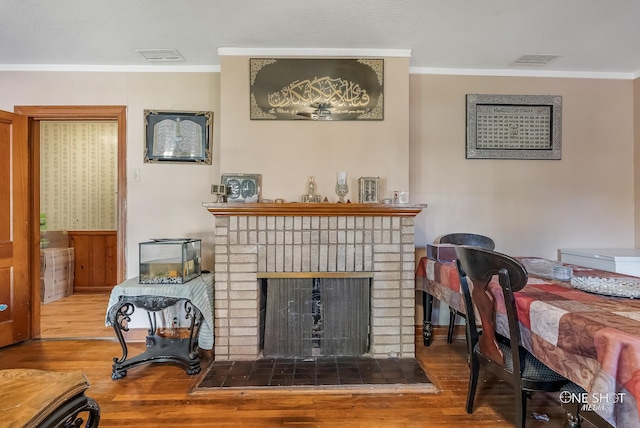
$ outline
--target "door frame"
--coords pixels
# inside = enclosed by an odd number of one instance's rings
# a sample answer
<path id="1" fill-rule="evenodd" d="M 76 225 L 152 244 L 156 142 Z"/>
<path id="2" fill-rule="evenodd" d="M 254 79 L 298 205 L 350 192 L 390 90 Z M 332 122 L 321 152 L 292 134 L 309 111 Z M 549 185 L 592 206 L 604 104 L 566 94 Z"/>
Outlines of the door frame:
<path id="1" fill-rule="evenodd" d="M 30 338 L 39 338 L 41 334 L 40 329 L 40 229 L 39 224 L 40 198 L 40 121 L 45 120 L 53 121 L 90 120 L 114 120 L 118 122 L 117 143 L 117 283 L 124 281 L 126 270 L 125 246 L 126 242 L 126 198 L 127 194 L 126 155 L 126 106 L 14 106 L 14 112 L 26 116 L 28 120 L 29 174 L 29 190 L 31 226 L 30 230 L 31 260 L 30 265 L 31 287 L 31 333 Z"/>

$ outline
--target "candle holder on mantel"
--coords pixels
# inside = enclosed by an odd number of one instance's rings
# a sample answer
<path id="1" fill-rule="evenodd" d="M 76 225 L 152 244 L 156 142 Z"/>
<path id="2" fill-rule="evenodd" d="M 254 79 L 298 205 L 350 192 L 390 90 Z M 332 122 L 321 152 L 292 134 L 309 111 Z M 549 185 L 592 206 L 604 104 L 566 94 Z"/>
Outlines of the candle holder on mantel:
<path id="1" fill-rule="evenodd" d="M 307 183 L 307 194 L 301 196 L 301 202 L 317 202 L 315 203 L 321 202 L 321 196 L 316 194 L 315 189 L 316 191 L 316 185 L 313 176 L 309 176 Z"/>
<path id="2" fill-rule="evenodd" d="M 339 197 L 338 203 L 343 203 L 345 202 L 344 197 L 348 192 L 349 189 L 346 180 L 346 172 L 339 172 L 338 175 L 337 183 L 335 189 L 336 193 Z"/>

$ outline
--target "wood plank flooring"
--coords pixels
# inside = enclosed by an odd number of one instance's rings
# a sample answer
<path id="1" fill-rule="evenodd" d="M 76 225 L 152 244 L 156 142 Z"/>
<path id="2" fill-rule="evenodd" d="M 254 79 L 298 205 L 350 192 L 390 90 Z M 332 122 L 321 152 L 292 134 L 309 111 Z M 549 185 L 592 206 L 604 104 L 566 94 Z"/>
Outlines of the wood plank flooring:
<path id="1" fill-rule="evenodd" d="M 45 339 L 78 338 L 104 338 L 115 339 L 113 328 L 105 326 L 106 311 L 110 294 L 73 294 L 65 298 L 41 305 L 41 338 Z"/>
<path id="2" fill-rule="evenodd" d="M 514 405 L 511 387 L 483 372 L 478 388 L 474 413 L 470 415 L 464 411 L 468 378 L 465 345 L 462 339 L 449 346 L 443 335 L 437 336 L 430 347 L 424 347 L 420 337 L 416 337 L 417 359 L 441 392 L 435 394 L 405 393 L 384 394 L 343 391 L 339 393 L 306 392 L 191 392 L 200 376 L 189 377 L 180 367 L 169 365 L 149 365 L 131 369 L 125 378 L 114 382 L 110 377 L 113 357 L 120 357 L 122 352 L 110 328 L 103 330 L 107 296 L 73 295 L 73 304 L 61 301 L 59 305 L 69 304 L 68 310 L 57 310 L 43 316 L 43 339 L 0 349 L 0 368 L 33 368 L 57 371 L 82 369 L 93 386 L 86 393 L 99 403 L 102 413 L 100 427 L 278 427 L 440 427 L 464 426 L 473 427 L 513 427 Z M 557 394 L 536 394 L 530 401 L 528 410 L 548 414 L 552 421 L 547 422 L 530 419 L 526 427 L 560 428 L 564 426 L 564 414 L 557 402 Z M 129 347 L 131 356 L 144 350 L 144 343 L 136 342 Z M 85 339 L 64 339 L 76 335 Z"/>

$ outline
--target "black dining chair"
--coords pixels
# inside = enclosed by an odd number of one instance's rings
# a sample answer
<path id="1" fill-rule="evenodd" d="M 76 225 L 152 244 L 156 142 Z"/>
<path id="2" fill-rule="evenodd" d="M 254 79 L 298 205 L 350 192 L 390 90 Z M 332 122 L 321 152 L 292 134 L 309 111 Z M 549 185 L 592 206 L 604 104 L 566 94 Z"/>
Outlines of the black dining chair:
<path id="1" fill-rule="evenodd" d="M 482 248 L 493 250 L 495 249 L 495 242 L 489 237 L 477 234 L 469 233 L 453 233 L 445 235 L 440 238 L 439 243 L 443 244 L 466 245 L 476 246 Z M 465 314 L 462 313 L 450 307 L 448 332 L 447 335 L 447 343 L 451 344 L 453 340 L 454 329 L 457 315 L 465 319 Z"/>
<path id="2" fill-rule="evenodd" d="M 456 246 L 457 265 L 467 318 L 466 328 L 470 367 L 470 375 L 466 407 L 467 413 L 472 413 L 475 394 L 481 365 L 497 376 L 514 386 L 516 414 L 515 427 L 525 428 L 527 399 L 531 392 L 547 392 L 560 391 L 569 381 L 546 366 L 521 346 L 520 330 L 513 293 L 522 289 L 527 283 L 528 275 L 523 265 L 512 257 L 490 250 L 468 246 Z M 509 337 L 504 337 L 496 334 L 496 303 L 488 288 L 489 283 L 497 274 L 504 299 L 509 332 Z M 474 304 L 482 322 L 482 334 L 478 332 Z M 470 291 L 468 279 L 471 279 L 474 290 Z"/>

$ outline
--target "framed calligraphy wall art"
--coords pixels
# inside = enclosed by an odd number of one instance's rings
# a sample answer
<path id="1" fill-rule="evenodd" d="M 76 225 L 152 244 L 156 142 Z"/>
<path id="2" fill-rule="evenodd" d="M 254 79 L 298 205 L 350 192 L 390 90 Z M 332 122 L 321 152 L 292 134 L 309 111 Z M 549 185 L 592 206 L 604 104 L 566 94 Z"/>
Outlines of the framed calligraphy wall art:
<path id="1" fill-rule="evenodd" d="M 284 59 L 250 58 L 250 119 L 255 120 L 384 120 L 384 59 Z"/>
<path id="2" fill-rule="evenodd" d="M 144 110 L 145 128 L 144 163 L 170 162 L 197 163 L 211 165 L 212 161 L 213 113 L 208 111 L 194 112 Z"/>
<path id="3" fill-rule="evenodd" d="M 466 96 L 467 104 L 466 150 L 466 159 L 561 159 L 561 129 L 562 97 L 549 95 L 493 95 L 471 94 Z"/>

